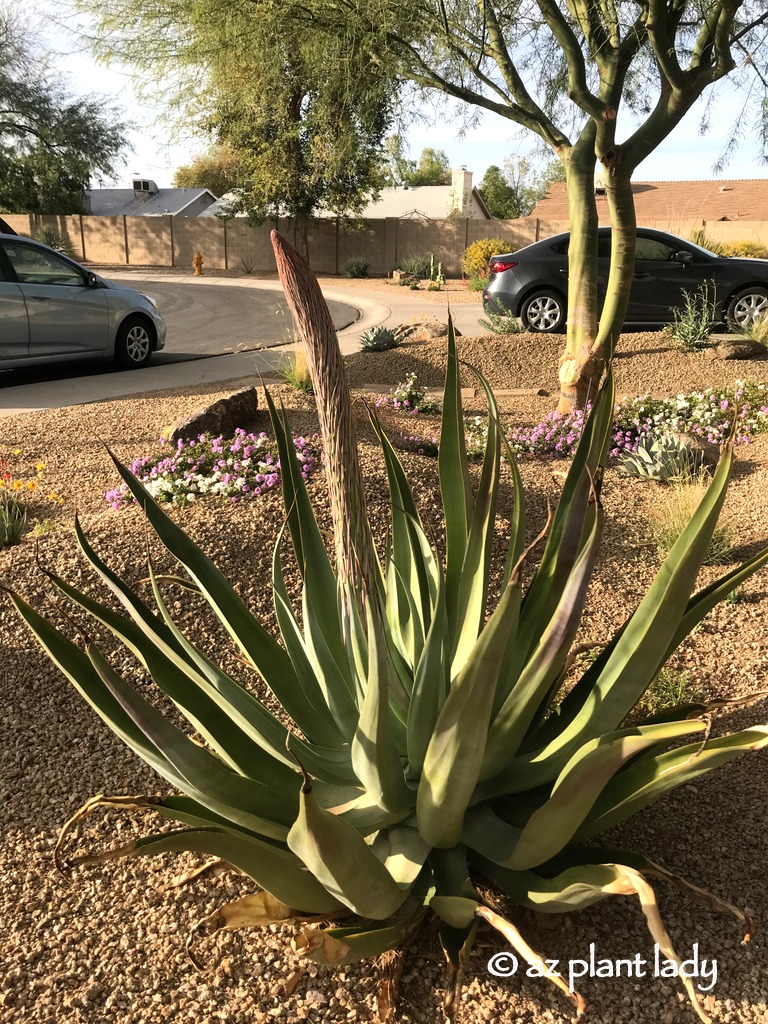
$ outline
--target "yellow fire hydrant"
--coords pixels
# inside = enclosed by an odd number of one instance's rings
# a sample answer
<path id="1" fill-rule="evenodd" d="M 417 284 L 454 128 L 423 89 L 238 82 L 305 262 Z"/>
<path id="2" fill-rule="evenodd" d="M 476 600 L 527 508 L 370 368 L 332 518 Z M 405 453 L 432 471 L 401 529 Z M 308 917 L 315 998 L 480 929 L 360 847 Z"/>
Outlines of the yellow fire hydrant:
<path id="1" fill-rule="evenodd" d="M 196 251 L 192 262 L 195 276 L 201 276 L 203 272 L 203 267 L 204 261 L 202 256 L 199 250 Z"/>

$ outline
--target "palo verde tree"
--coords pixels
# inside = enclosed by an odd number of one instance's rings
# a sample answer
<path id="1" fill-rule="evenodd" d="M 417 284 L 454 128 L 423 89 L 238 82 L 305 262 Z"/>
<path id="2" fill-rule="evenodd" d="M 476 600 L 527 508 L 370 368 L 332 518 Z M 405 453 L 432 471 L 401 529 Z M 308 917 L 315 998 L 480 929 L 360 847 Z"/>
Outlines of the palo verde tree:
<path id="1" fill-rule="evenodd" d="M 65 214 L 82 212 L 85 191 L 93 178 L 111 175 L 126 141 L 124 128 L 117 113 L 97 97 L 70 97 L 37 57 L 21 25 L 0 7 L 0 210 L 12 213 L 44 213 Z"/>
<path id="2" fill-rule="evenodd" d="M 527 129 L 550 147 L 565 170 L 571 228 L 569 256 L 567 345 L 560 362 L 561 411 L 583 405 L 597 383 L 620 332 L 632 282 L 636 231 L 631 179 L 636 167 L 672 132 L 700 97 L 725 77 L 745 83 L 754 77 L 752 96 L 765 95 L 768 78 L 768 11 L 764 0 L 504 0 L 427 0 L 417 7 L 402 0 L 373 0 L 365 6 L 346 0 L 292 0 L 280 5 L 285 17 L 297 18 L 331 37 L 341 31 L 366 38 L 371 53 L 396 70 L 400 80 L 449 96 L 472 108 L 493 113 Z M 612 227 L 611 266 L 606 295 L 600 313 L 597 288 L 597 212 L 593 189 L 596 163 L 602 166 Z M 768 135 L 768 100 L 763 99 L 757 118 L 757 130 Z M 254 18 L 274 0 L 254 0 Z"/>
<path id="3" fill-rule="evenodd" d="M 275 217 L 293 217 L 295 245 L 306 255 L 308 221 L 320 208 L 342 214 L 356 214 L 376 191 L 381 181 L 380 152 L 389 125 L 393 94 L 383 65 L 356 47 L 354 38 L 343 32 L 326 38 L 271 7 L 256 16 L 249 0 L 236 0 L 223 11 L 215 0 L 161 0 L 149 6 L 133 0 L 83 0 L 77 5 L 97 19 L 98 35 L 92 42 L 101 57 L 116 58 L 167 82 L 178 122 L 198 124 L 218 143 L 237 152 L 240 178 L 229 212 L 245 212 L 256 222 Z"/>

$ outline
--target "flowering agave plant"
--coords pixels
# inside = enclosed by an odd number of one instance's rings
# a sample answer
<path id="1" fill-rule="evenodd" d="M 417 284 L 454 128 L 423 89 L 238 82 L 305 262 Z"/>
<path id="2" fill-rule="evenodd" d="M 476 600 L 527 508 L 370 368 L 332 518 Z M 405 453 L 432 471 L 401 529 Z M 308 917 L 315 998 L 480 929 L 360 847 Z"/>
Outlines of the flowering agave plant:
<path id="1" fill-rule="evenodd" d="M 391 530 L 382 562 L 371 539 L 340 353 L 319 289 L 296 253 L 275 236 L 278 267 L 308 352 L 326 457 L 336 551 L 330 558 L 314 515 L 285 418 L 267 397 L 280 454 L 287 529 L 303 583 L 301 615 L 292 605 L 285 586 L 282 536 L 272 556 L 274 601 L 282 642 L 270 635 L 204 554 L 120 463 L 117 468 L 155 530 L 286 712 L 280 719 L 178 630 L 150 568 L 156 610 L 143 601 L 98 557 L 77 525 L 79 546 L 128 614 L 120 614 L 53 574 L 53 584 L 125 644 L 198 734 L 195 740 L 124 680 L 90 639 L 81 648 L 15 593 L 11 599 L 45 650 L 112 729 L 177 791 L 162 798 L 96 797 L 72 821 L 99 805 L 151 808 L 180 826 L 145 836 L 117 850 L 74 858 L 68 866 L 170 851 L 197 851 L 226 861 L 250 877 L 261 890 L 222 908 L 198 926 L 198 931 L 290 921 L 299 923 L 294 949 L 324 964 L 344 964 L 402 946 L 434 914 L 450 964 L 461 966 L 481 920 L 488 921 L 530 963 L 547 969 L 514 925 L 485 905 L 480 888 L 495 887 L 521 906 L 550 914 L 577 910 L 613 894 L 637 896 L 654 939 L 668 959 L 679 962 L 660 917 L 649 878 L 664 878 L 738 917 L 749 934 L 749 921 L 737 908 L 674 876 L 637 853 L 584 844 L 673 788 L 745 752 L 768 745 L 766 725 L 712 739 L 705 705 L 682 704 L 639 724 L 624 724 L 663 663 L 709 610 L 768 560 L 768 549 L 692 596 L 692 591 L 724 498 L 732 457 L 727 448 L 702 503 L 665 561 L 642 602 L 565 696 L 561 691 L 604 526 L 600 483 L 610 441 L 614 394 L 609 376 L 583 430 L 535 571 L 524 588 L 522 571 L 536 547 L 526 546 L 523 492 L 492 393 L 480 377 L 488 402 L 488 441 L 476 488 L 471 485 L 466 456 L 455 341 L 451 329 L 438 458 L 447 544 L 443 562 L 430 544 L 402 466 L 373 415 L 391 492 Z M 515 496 L 500 598 L 487 608 L 502 451 L 506 456 Z M 708 1019 L 689 978 L 683 981 L 701 1020 Z M 583 1001 L 556 975 L 552 981 L 582 1009 Z"/>

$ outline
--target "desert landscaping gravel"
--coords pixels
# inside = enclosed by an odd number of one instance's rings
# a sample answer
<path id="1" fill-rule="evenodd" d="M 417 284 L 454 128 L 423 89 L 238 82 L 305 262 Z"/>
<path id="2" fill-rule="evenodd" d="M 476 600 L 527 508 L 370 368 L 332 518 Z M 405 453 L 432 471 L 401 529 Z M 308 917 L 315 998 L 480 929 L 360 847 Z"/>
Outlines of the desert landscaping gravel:
<path id="1" fill-rule="evenodd" d="M 298 959 L 289 948 L 290 929 L 222 933 L 194 944 L 207 969 L 198 973 L 184 952 L 189 928 L 217 907 L 253 889 L 248 880 L 233 874 L 200 877 L 181 887 L 169 884 L 200 861 L 190 855 L 114 862 L 75 871 L 69 883 L 55 872 L 51 856 L 58 829 L 91 795 L 163 793 L 165 784 L 119 742 L 43 655 L 8 602 L 0 603 L 0 705 L 3 722 L 0 875 L 0 1015 L 1 1024 L 196 1024 L 312 1021 L 333 1023 L 375 1020 L 378 971 L 369 964 L 332 971 Z M 718 979 L 706 1001 L 715 1020 L 745 1024 L 768 1021 L 768 843 L 767 754 L 749 755 L 675 792 L 606 836 L 611 845 L 634 849 L 755 914 L 759 931 L 746 947 L 736 923 L 659 882 L 657 889 L 664 920 L 679 953 L 717 961 Z M 126 461 L 155 451 L 161 430 L 183 415 L 244 384 L 235 382 L 6 418 L 0 443 L 20 450 L 27 470 L 46 462 L 46 487 L 65 498 L 61 506 L 32 505 L 34 516 L 51 520 L 39 534 L 0 552 L 0 584 L 15 589 L 73 632 L 86 622 L 55 604 L 40 565 L 105 598 L 78 553 L 72 525 L 75 508 L 92 543 L 110 565 L 146 593 L 147 548 L 159 573 L 175 568 L 158 544 L 147 538 L 137 509 L 110 510 L 102 495 L 117 482 L 105 445 Z M 610 466 L 602 493 L 607 517 L 604 546 L 578 642 L 604 641 L 641 597 L 660 563 L 649 529 L 665 488 L 620 478 Z M 704 696 L 738 696 L 766 688 L 768 575 L 764 570 L 743 587 L 739 601 L 717 607 L 672 658 L 671 668 L 688 673 L 693 687 Z M 270 627 L 274 627 L 269 585 L 270 551 L 284 517 L 279 493 L 272 492 L 255 500 L 224 504 L 207 498 L 174 515 L 215 560 Z M 588 958 L 593 943 L 597 958 L 653 959 L 653 945 L 636 901 L 613 896 L 588 911 L 547 922 L 498 901 L 542 955 L 561 962 Z M 482 368 L 496 388 L 546 392 L 503 396 L 501 407 L 510 425 L 534 423 L 553 407 L 559 338 L 520 335 L 461 339 L 459 354 Z M 730 363 L 672 352 L 660 334 L 624 335 L 616 368 L 618 393 L 666 395 L 745 377 L 768 382 L 768 361 Z M 481 932 L 469 967 L 459 1020 L 520 1024 L 571 1021 L 569 1001 L 542 980 L 491 977 L 485 964 L 501 943 L 489 932 Z M 393 352 L 352 357 L 347 374 L 356 394 L 361 453 L 375 535 L 386 534 L 381 462 L 365 423 L 366 385 L 394 385 L 413 369 L 431 387 L 442 384 L 444 341 L 410 342 Z M 673 1024 L 697 1020 L 676 982 L 648 975 L 641 978 L 585 978 L 580 983 L 592 1024 Z M 768 542 L 768 435 L 740 448 L 725 511 L 734 529 L 735 558 L 742 559 Z M 440 1020 L 445 977 L 436 935 L 426 932 L 407 953 L 395 1021 L 429 1024 Z M 92 816 L 68 845 L 68 854 L 117 846 L 158 824 L 139 814 Z M 221 631 L 196 601 L 181 592 L 169 594 L 179 623 L 251 686 Z M 542 527 L 548 502 L 556 501 L 565 462 L 521 458 L 532 533 Z M 402 459 L 438 541 L 436 462 L 406 453 Z M 768 722 L 767 698 L 716 716 L 715 731 Z M 289 408 L 294 433 L 314 432 L 312 401 L 281 385 L 274 389 Z M 435 432 L 436 420 L 405 420 L 384 412 L 387 430 Z M 319 472 L 309 485 L 322 522 L 328 525 L 324 482 Z M 141 688 L 149 686 L 129 657 L 117 651 L 115 664 Z M 702 570 L 702 584 L 729 569 L 727 565 Z M 482 411 L 478 397 L 468 397 L 468 412 Z"/>

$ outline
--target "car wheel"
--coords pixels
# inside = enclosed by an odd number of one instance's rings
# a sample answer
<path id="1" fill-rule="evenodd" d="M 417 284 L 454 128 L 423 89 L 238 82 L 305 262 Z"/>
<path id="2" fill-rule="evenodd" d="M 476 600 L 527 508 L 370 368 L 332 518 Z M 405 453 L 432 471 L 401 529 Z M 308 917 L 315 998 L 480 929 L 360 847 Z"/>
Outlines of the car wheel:
<path id="1" fill-rule="evenodd" d="M 521 317 L 525 329 L 536 332 L 549 333 L 557 333 L 561 331 L 565 323 L 565 302 L 556 292 L 542 291 L 534 294 L 526 299 L 521 310 Z"/>
<path id="2" fill-rule="evenodd" d="M 154 342 L 152 330 L 142 317 L 126 317 L 118 329 L 115 347 L 115 361 L 122 367 L 126 369 L 140 368 L 146 365 L 149 361 L 153 352 Z"/>
<path id="3" fill-rule="evenodd" d="M 738 329 L 747 328 L 755 321 L 768 315 L 768 290 L 760 286 L 754 286 L 737 294 L 731 301 L 728 308 L 727 317 L 729 324 Z"/>

